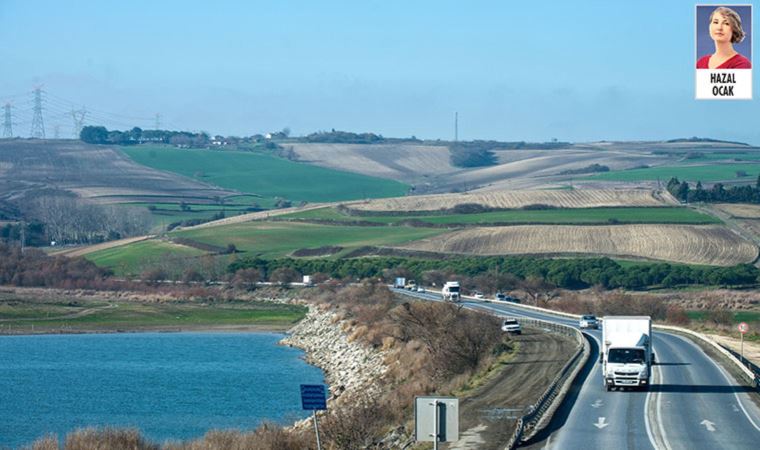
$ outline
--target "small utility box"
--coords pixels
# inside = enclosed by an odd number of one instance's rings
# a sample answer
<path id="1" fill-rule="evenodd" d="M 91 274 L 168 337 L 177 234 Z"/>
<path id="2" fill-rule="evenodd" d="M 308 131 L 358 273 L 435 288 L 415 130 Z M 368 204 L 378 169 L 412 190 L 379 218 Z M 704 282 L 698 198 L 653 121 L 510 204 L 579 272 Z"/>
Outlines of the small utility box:
<path id="1" fill-rule="evenodd" d="M 453 442 L 459 440 L 459 426 L 458 422 L 459 410 L 458 399 L 455 397 L 415 397 L 415 439 L 419 442 Z"/>

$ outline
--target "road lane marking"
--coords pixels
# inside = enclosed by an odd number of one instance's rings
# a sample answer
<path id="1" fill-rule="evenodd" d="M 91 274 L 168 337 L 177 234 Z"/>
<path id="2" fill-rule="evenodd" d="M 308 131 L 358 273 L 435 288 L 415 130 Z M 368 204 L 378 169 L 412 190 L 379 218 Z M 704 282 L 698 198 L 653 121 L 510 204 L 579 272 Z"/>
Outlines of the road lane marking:
<path id="1" fill-rule="evenodd" d="M 661 393 L 653 393 L 650 385 L 650 390 L 647 394 L 645 404 L 645 427 L 651 444 L 654 449 L 662 449 L 669 450 L 671 449 L 663 426 L 661 410 Z M 654 435 L 650 421 L 650 401 L 653 396 L 656 397 L 654 413 L 654 421 L 657 425 L 658 436 Z M 662 375 L 658 366 L 654 365 L 652 370 L 654 385 L 661 385 Z"/>
<path id="2" fill-rule="evenodd" d="M 594 408 L 598 408 L 602 406 L 603 404 L 602 400 L 600 399 L 598 399 L 593 403 L 590 405 Z"/>
<path id="3" fill-rule="evenodd" d="M 703 349 L 690 340 L 675 334 L 665 333 L 679 339 L 696 348 L 700 352 L 705 355 L 706 359 L 716 367 L 726 380 L 729 386 L 737 386 L 728 375 L 723 367 L 705 353 Z M 760 431 L 760 427 L 752 418 L 749 413 L 745 408 L 737 392 L 735 390 L 733 393 L 739 405 L 745 416 L 754 428 L 758 431 Z"/>
<path id="4" fill-rule="evenodd" d="M 606 418 L 604 417 L 599 417 L 597 423 L 592 424 L 599 429 L 601 430 L 602 429 L 609 425 L 609 423 L 606 423 Z"/>
<path id="5" fill-rule="evenodd" d="M 704 419 L 700 424 L 705 426 L 707 430 L 707 431 L 714 432 L 716 431 L 714 424 L 714 423 L 706 419 Z"/>

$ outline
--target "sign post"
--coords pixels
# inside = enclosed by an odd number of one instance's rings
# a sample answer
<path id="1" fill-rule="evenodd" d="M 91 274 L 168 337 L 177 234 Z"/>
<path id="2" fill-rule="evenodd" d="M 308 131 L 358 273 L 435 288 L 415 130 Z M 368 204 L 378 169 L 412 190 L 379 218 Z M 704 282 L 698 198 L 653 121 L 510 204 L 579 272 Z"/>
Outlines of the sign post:
<path id="1" fill-rule="evenodd" d="M 744 364 L 743 351 L 743 339 L 744 335 L 748 330 L 748 324 L 744 322 L 742 322 L 738 325 L 738 329 L 740 333 L 741 337 L 740 352 L 740 356 L 742 364 Z"/>
<path id="2" fill-rule="evenodd" d="M 318 423 L 316 413 L 317 410 L 326 410 L 326 393 L 324 385 L 307 385 L 301 384 L 300 386 L 302 405 L 302 409 L 307 410 L 311 410 L 313 413 L 313 420 L 315 429 L 317 445 L 317 449 L 321 450 L 321 446 L 318 427 Z"/>

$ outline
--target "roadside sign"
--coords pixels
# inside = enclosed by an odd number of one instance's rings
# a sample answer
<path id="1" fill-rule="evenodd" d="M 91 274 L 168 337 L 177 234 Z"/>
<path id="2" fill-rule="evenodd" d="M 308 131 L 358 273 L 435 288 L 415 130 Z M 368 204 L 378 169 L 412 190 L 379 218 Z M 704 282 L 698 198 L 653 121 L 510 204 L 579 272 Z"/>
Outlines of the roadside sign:
<path id="1" fill-rule="evenodd" d="M 434 442 L 434 448 L 437 448 L 437 442 L 453 442 L 459 440 L 459 410 L 458 399 L 455 397 L 415 397 L 415 439 L 419 442 Z"/>
<path id="2" fill-rule="evenodd" d="M 302 405 L 302 409 L 307 410 L 326 410 L 326 393 L 324 385 L 309 385 L 301 384 L 300 386 Z"/>
<path id="3" fill-rule="evenodd" d="M 738 329 L 740 333 L 744 334 L 748 332 L 748 324 L 744 322 L 743 322 L 738 325 Z"/>

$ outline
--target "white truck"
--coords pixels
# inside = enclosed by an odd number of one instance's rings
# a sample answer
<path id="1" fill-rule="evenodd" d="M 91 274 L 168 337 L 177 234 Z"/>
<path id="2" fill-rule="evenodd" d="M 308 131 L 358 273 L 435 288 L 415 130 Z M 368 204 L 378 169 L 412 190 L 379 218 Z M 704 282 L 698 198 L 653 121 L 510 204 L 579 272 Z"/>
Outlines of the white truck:
<path id="1" fill-rule="evenodd" d="M 450 301 L 457 302 L 461 300 L 460 293 L 460 285 L 458 281 L 449 281 L 444 284 L 442 291 L 442 297 L 444 301 Z"/>
<path id="2" fill-rule="evenodd" d="M 647 316 L 605 316 L 602 321 L 603 331 L 602 347 L 600 357 L 604 385 L 607 391 L 617 387 L 649 388 L 651 376 L 651 368 L 654 363 L 654 356 L 652 348 L 651 318 Z"/>
<path id="3" fill-rule="evenodd" d="M 406 278 L 404 277 L 396 277 L 394 282 L 393 287 L 398 289 L 402 289 L 405 287 L 406 283 Z"/>

